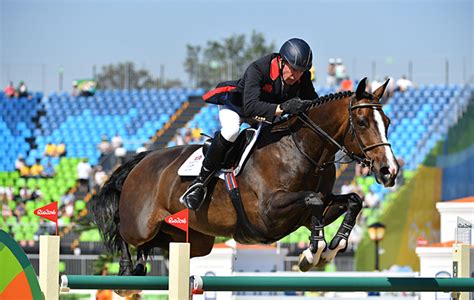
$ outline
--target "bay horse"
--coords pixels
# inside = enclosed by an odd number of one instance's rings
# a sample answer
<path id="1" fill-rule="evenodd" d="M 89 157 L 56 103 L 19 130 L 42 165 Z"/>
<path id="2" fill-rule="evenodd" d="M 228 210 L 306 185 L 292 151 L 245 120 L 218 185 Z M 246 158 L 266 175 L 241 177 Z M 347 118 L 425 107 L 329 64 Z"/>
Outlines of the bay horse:
<path id="1" fill-rule="evenodd" d="M 254 149 L 238 178 L 242 206 L 233 206 L 223 180 L 216 179 L 210 184 L 208 196 L 199 211 L 189 211 L 189 237 L 191 257 L 204 256 L 210 253 L 216 236 L 233 237 L 237 242 L 248 244 L 275 242 L 302 226 L 309 228 L 311 232 L 309 248 L 301 253 L 298 265 L 302 271 L 306 271 L 319 263 L 332 260 L 337 253 L 346 249 L 350 232 L 362 207 L 362 200 L 357 194 L 335 195 L 332 191 L 336 176 L 334 161 L 336 152 L 341 150 L 355 160 L 370 167 L 378 183 L 388 187 L 393 186 L 398 172 L 398 164 L 386 137 L 390 121 L 383 111 L 380 100 L 387 85 L 388 80 L 372 94 L 366 92 L 366 77 L 357 86 L 356 92 L 344 92 L 321 97 L 303 114 L 291 116 L 286 120 L 263 128 Z M 178 200 L 193 178 L 178 176 L 177 170 L 183 163 L 200 145 L 186 145 L 141 153 L 115 171 L 97 194 L 89 203 L 89 210 L 103 237 L 105 244 L 110 250 L 121 252 L 120 275 L 146 275 L 144 266 L 150 250 L 155 247 L 168 249 L 170 241 L 184 241 L 184 232 L 164 222 L 164 218 L 185 208 Z M 326 244 L 323 227 L 331 223 L 346 212 L 345 216 L 337 233 L 330 242 Z M 133 267 L 128 245 L 137 247 L 137 264 Z"/>

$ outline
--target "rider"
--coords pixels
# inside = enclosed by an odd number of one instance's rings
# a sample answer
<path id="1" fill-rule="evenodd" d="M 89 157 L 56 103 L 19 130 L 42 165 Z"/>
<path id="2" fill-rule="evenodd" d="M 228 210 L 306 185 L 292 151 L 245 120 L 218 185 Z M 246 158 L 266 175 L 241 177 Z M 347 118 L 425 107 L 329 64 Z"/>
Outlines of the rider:
<path id="1" fill-rule="evenodd" d="M 206 179 L 214 174 L 220 167 L 226 154 L 238 137 L 242 118 L 252 118 L 260 122 L 272 123 L 275 118 L 284 114 L 297 114 L 305 111 L 318 96 L 311 81 L 310 69 L 312 65 L 312 51 L 310 47 L 303 39 L 293 38 L 283 44 L 279 52 L 264 56 L 250 64 L 240 80 L 219 83 L 216 88 L 203 95 L 204 102 L 219 104 L 219 118 L 222 128 L 216 135 L 206 154 L 200 173 L 180 199 L 181 203 L 194 210 L 198 210 L 206 196 L 207 189 L 205 185 Z"/>

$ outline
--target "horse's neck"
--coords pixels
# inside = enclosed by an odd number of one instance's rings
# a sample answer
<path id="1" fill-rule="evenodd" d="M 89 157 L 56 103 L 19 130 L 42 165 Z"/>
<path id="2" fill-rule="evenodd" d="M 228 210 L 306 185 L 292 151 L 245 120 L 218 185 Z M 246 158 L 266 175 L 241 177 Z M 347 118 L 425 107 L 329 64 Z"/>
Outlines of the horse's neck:
<path id="1" fill-rule="evenodd" d="M 316 163 L 321 164 L 330 160 L 338 150 L 334 145 L 317 133 L 312 131 L 299 120 L 295 116 L 288 121 L 266 128 L 259 139 L 257 146 L 259 154 L 256 156 L 265 161 L 270 158 L 278 158 L 278 163 L 273 166 L 280 166 L 280 164 L 290 164 L 293 169 L 296 164 L 301 168 L 295 168 L 303 172 L 314 172 L 314 163 L 304 156 L 308 156 Z M 316 124 L 341 145 L 345 129 L 348 123 L 348 116 L 347 109 L 349 100 L 341 99 L 324 104 L 319 107 L 312 108 L 307 114 Z"/>
<path id="2" fill-rule="evenodd" d="M 344 136 L 347 130 L 348 123 L 348 105 L 349 98 L 342 99 L 333 101 L 314 108 L 308 113 L 309 118 L 340 145 L 343 145 Z M 298 131 L 297 136 L 299 143 L 307 155 L 320 164 L 327 162 L 331 159 L 339 149 L 335 145 L 318 133 L 305 126 Z"/>

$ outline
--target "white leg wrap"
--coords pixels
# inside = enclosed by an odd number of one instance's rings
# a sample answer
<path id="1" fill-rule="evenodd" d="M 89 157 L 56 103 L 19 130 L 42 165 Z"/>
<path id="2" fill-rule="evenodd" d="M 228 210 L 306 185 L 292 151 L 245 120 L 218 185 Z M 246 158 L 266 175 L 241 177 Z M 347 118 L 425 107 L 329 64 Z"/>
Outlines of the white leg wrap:
<path id="1" fill-rule="evenodd" d="M 345 248 L 347 244 L 347 240 L 345 239 L 341 239 L 338 245 L 333 249 L 332 250 L 328 248 L 322 255 L 323 259 L 328 262 L 332 261 L 339 251 Z"/>
<path id="2" fill-rule="evenodd" d="M 307 258 L 306 259 L 310 264 L 315 265 L 318 263 L 321 256 L 326 246 L 326 245 L 325 241 L 318 241 L 317 245 L 317 249 L 315 253 L 312 253 L 310 248 L 307 248 L 307 249 L 303 251 L 303 255 Z"/>

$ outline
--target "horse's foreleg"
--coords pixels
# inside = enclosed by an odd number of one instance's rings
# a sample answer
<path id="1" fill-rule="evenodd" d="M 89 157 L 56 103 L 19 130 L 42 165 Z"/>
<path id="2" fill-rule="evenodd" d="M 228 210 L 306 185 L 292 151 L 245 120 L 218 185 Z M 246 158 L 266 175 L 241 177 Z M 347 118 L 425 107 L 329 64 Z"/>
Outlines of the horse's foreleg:
<path id="1" fill-rule="evenodd" d="M 305 200 L 305 204 L 311 209 L 311 226 L 310 247 L 304 251 L 300 254 L 299 261 L 298 265 L 300 270 L 304 272 L 310 269 L 319 262 L 321 255 L 326 247 L 326 243 L 324 237 L 324 224 L 323 217 L 324 207 L 324 203 L 321 198 L 322 198 L 322 194 L 312 192 L 306 196 Z"/>
<path id="2" fill-rule="evenodd" d="M 340 212 L 343 213 L 341 210 L 345 207 L 346 214 L 336 234 L 328 245 L 328 249 L 322 255 L 322 262 L 328 262 L 333 260 L 337 253 L 345 251 L 348 245 L 349 236 L 356 222 L 357 217 L 360 212 L 362 208 L 363 202 L 359 195 L 355 193 L 344 195 L 330 195 L 332 202 L 328 209 L 331 210 L 335 209 Z"/>

